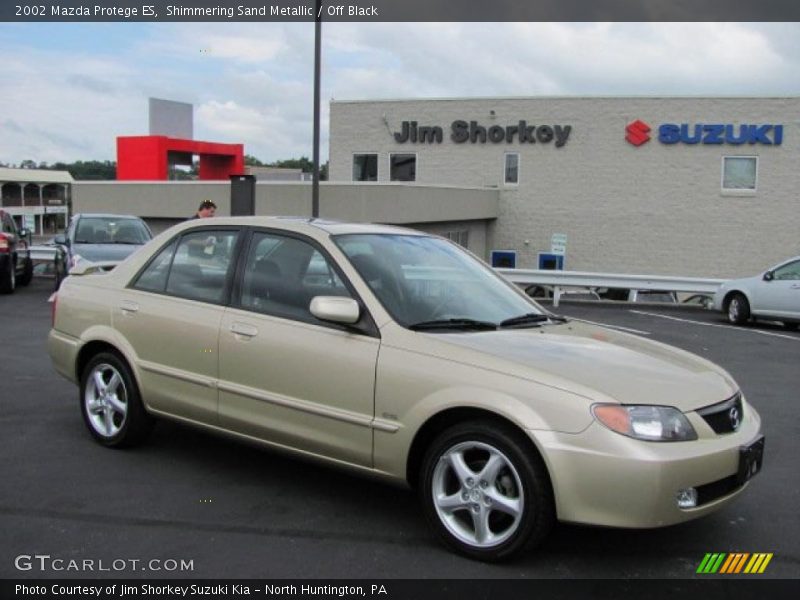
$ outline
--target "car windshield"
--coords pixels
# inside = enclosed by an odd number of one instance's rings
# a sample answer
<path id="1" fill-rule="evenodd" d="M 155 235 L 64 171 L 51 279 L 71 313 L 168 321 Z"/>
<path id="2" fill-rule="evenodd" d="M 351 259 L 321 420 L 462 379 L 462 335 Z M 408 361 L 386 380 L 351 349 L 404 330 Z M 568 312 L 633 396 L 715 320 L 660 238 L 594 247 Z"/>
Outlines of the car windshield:
<path id="1" fill-rule="evenodd" d="M 144 244 L 152 238 L 149 231 L 141 220 L 132 218 L 96 217 L 83 217 L 78 220 L 74 239 L 75 243 L 96 244 L 133 244 L 137 245 Z"/>
<path id="2" fill-rule="evenodd" d="M 536 326 L 547 320 L 542 310 L 499 277 L 488 267 L 454 244 L 442 239 L 424 236 L 395 234 L 350 234 L 335 236 L 334 240 L 386 309 L 399 324 L 416 329 L 432 329 L 436 327 L 472 330 L 493 329 L 513 319 L 513 325 Z"/>

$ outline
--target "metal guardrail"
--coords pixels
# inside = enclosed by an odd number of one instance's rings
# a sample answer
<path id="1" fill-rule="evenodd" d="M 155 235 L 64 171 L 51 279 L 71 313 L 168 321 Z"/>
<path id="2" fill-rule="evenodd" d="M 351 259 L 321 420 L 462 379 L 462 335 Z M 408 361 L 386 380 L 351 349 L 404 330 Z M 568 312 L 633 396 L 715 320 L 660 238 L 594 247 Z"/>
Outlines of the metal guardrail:
<path id="1" fill-rule="evenodd" d="M 713 294 L 726 279 L 715 279 L 663 276 L 595 273 L 551 270 L 533 270 L 500 268 L 495 270 L 515 284 L 530 285 L 544 285 L 553 287 L 553 306 L 558 306 L 563 287 L 600 288 L 619 288 L 631 290 L 661 290 L 675 292 L 702 293 Z"/>
<path id="2" fill-rule="evenodd" d="M 56 253 L 56 248 L 53 246 L 33 245 L 29 247 L 32 260 L 37 261 L 51 261 L 55 259 Z"/>

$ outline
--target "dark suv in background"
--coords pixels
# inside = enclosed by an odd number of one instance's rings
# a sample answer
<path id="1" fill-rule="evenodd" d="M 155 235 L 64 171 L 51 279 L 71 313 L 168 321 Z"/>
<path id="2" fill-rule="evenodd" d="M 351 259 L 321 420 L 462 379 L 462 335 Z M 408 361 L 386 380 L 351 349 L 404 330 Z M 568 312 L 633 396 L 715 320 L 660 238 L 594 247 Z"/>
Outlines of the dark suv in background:
<path id="1" fill-rule="evenodd" d="M 27 286 L 31 282 L 33 275 L 33 264 L 30 254 L 28 239 L 29 234 L 26 229 L 17 230 L 15 222 L 7 212 L 0 210 L 0 293 L 5 294 L 13 293 L 17 285 Z"/>

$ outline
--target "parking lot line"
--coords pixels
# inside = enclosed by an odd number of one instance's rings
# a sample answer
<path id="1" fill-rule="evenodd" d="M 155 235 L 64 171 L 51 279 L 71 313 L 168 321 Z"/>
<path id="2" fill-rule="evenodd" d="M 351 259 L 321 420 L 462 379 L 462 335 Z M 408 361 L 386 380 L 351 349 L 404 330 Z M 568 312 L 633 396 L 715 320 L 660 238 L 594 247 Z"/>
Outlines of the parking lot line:
<path id="1" fill-rule="evenodd" d="M 595 325 L 607 328 L 615 329 L 640 335 L 651 335 L 651 333 L 649 332 L 626 327 L 605 323 L 601 323 L 579 318 L 571 317 L 575 320 L 589 324 Z"/>
<path id="2" fill-rule="evenodd" d="M 749 329 L 738 326 L 718 324 L 719 323 L 710 323 L 681 318 L 662 314 L 636 310 L 630 310 L 629 312 L 636 314 L 655 317 L 682 322 L 711 327 L 725 328 L 731 330 L 749 333 L 754 333 L 774 337 L 782 338 L 800 342 L 800 337 L 755 329 Z"/>

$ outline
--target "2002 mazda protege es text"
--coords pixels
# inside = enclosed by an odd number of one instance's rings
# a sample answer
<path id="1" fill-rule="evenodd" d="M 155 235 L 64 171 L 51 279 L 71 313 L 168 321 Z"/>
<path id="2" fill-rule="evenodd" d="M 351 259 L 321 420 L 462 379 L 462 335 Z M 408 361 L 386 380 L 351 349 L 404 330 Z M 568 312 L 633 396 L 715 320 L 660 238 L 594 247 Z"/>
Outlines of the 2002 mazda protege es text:
<path id="1" fill-rule="evenodd" d="M 484 560 L 504 559 L 542 540 L 556 519 L 596 525 L 645 528 L 682 522 L 717 510 L 738 495 L 761 466 L 763 446 L 759 417 L 727 372 L 709 362 L 673 347 L 550 314 L 472 255 L 445 239 L 401 228 L 300 219 L 249 217 L 192 221 L 167 230 L 108 274 L 83 263 L 63 284 L 56 298 L 48 349 L 57 371 L 80 386 L 80 406 L 90 433 L 105 446 L 128 446 L 145 439 L 155 417 L 175 419 L 417 487 L 428 519 L 441 538 L 461 553 Z"/>

